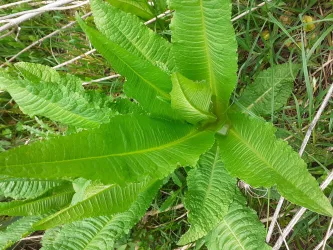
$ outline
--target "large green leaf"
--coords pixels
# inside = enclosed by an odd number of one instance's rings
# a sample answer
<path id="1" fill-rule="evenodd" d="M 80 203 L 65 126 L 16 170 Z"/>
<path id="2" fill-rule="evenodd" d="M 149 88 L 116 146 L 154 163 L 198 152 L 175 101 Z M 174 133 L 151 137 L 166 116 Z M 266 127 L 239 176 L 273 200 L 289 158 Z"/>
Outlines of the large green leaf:
<path id="1" fill-rule="evenodd" d="M 300 68 L 300 66 L 296 64 L 291 64 L 287 63 L 285 64 L 277 65 L 259 73 L 255 80 L 253 84 L 249 85 L 244 91 L 242 95 L 239 100 L 239 103 L 244 106 L 248 110 L 254 112 L 255 114 L 262 115 L 270 114 L 273 110 L 277 110 L 285 105 L 292 92 L 293 88 L 293 82 Z"/>
<path id="2" fill-rule="evenodd" d="M 24 79 L 19 79 L 3 72 L 0 72 L 0 87 L 9 92 L 13 98 L 18 104 L 23 112 L 30 115 L 41 115 L 62 123 L 79 127 L 84 128 L 98 127 L 100 124 L 108 122 L 110 117 L 110 109 L 101 107 L 102 103 L 95 101 L 99 98 L 93 98 L 86 93 L 83 88 L 80 79 L 68 74 L 62 76 L 51 68 L 43 65 L 28 63 L 18 63 L 14 65 L 21 72 Z"/>
<path id="3" fill-rule="evenodd" d="M 3 250 L 7 249 L 21 239 L 34 231 L 32 227 L 33 223 L 35 223 L 44 217 L 42 216 L 27 216 L 22 218 L 21 218 L 16 221 L 7 227 L 4 231 L 0 231 L 0 249 Z"/>
<path id="4" fill-rule="evenodd" d="M 154 17 L 154 15 L 149 5 L 147 0 L 107 0 L 109 3 L 118 8 L 126 12 L 131 13 L 144 19 L 150 19 Z"/>
<path id="5" fill-rule="evenodd" d="M 191 224 L 190 229 L 183 235 L 178 243 L 179 244 L 183 245 L 201 238 L 211 231 L 221 220 L 228 211 L 229 207 L 235 196 L 236 180 L 235 178 L 231 177 L 225 169 L 221 160 L 218 146 L 215 144 L 212 149 L 203 155 L 201 157 L 196 168 L 190 171 L 187 178 L 188 187 L 188 191 L 185 198 L 185 206 L 188 211 L 188 219 Z"/>
<path id="6" fill-rule="evenodd" d="M 94 17 L 94 20 L 97 27 L 107 38 L 120 46 L 139 58 L 144 59 L 155 65 L 159 66 L 163 69 L 173 70 L 174 66 L 174 61 L 171 52 L 171 44 L 160 36 L 144 25 L 139 18 L 130 14 L 124 12 L 117 8 L 115 8 L 102 0 L 91 0 L 90 2 Z"/>
<path id="7" fill-rule="evenodd" d="M 272 124 L 263 122 L 264 121 L 252 118 L 242 115 L 236 115 L 232 114 L 230 117 L 231 127 L 226 136 L 217 136 L 220 143 L 220 148 L 221 156 L 227 170 L 234 176 L 236 176 L 253 186 L 258 187 L 260 186 L 269 187 L 276 185 L 279 192 L 288 200 L 316 212 L 326 215 L 333 216 L 333 210 L 328 200 L 321 191 L 317 182 L 308 172 L 306 164 L 292 148 L 285 141 L 276 139 L 274 134 L 276 130 Z"/>
<path id="8" fill-rule="evenodd" d="M 20 200 L 8 202 L 0 202 L 0 214 L 3 215 L 19 216 L 28 215 L 38 215 L 43 214 L 55 209 L 58 209 L 70 204 L 72 198 L 74 194 L 74 191 L 71 185 L 67 185 L 56 187 L 52 190 L 51 190 L 45 195 L 41 197 L 35 199 L 29 200 Z"/>
<path id="9" fill-rule="evenodd" d="M 8 178 L 0 180 L 0 196 L 9 197 L 15 199 L 32 199 L 37 197 L 43 194 L 49 190 L 61 185 L 65 183 L 65 181 L 52 181 L 32 179 L 23 179 Z"/>
<path id="10" fill-rule="evenodd" d="M 79 220 L 90 217 L 94 217 L 104 215 L 111 215 L 123 212 L 129 209 L 133 202 L 137 199 L 139 194 L 146 189 L 149 184 L 150 179 L 147 179 L 139 183 L 131 183 L 121 187 L 115 184 L 107 185 L 103 185 L 99 184 L 91 185 L 85 190 L 85 196 L 82 201 L 63 209 L 56 213 L 47 217 L 39 222 L 35 226 L 36 229 L 45 229 Z"/>
<path id="11" fill-rule="evenodd" d="M 236 84 L 237 80 L 236 74 L 237 70 L 237 53 L 236 55 L 237 45 L 235 35 L 230 19 L 231 13 L 231 4 L 230 0 L 223 1 L 219 0 L 212 0 L 208 1 L 200 0 L 170 0 L 170 8 L 175 11 L 171 26 L 173 47 L 172 50 L 175 57 L 177 70 L 186 77 L 192 80 L 206 80 L 210 85 L 214 96 L 222 100 L 222 104 L 217 102 L 216 114 L 220 115 L 223 107 L 228 104 L 230 96 Z"/>
<path id="12" fill-rule="evenodd" d="M 149 174 L 157 178 L 162 178 L 168 175 L 179 165 L 184 166 L 189 165 L 194 166 L 201 154 L 211 147 L 214 141 L 214 133 L 207 131 L 200 131 L 190 125 L 162 120 L 157 120 L 144 116 L 123 115 L 114 117 L 110 124 L 103 125 L 98 129 L 94 129 L 63 137 L 56 138 L 13 149 L 0 154 L 0 172 L 8 176 L 45 179 L 71 179 L 79 177 L 94 180 L 100 180 L 105 183 L 118 183 L 122 184 L 139 179 L 144 175 Z"/>
<path id="13" fill-rule="evenodd" d="M 206 238 L 206 245 L 209 250 L 260 250 L 271 249 L 265 242 L 266 233 L 263 224 L 258 219 L 255 211 L 246 206 L 246 201 L 238 189 L 234 202 L 231 205 L 227 214 L 221 221 L 217 227 L 212 230 L 210 234 Z"/>
<path id="14" fill-rule="evenodd" d="M 183 76 L 179 73 L 174 73 L 172 76 L 172 81 L 173 87 L 171 93 L 171 104 L 174 109 L 178 110 L 181 115 L 189 122 L 195 124 L 199 122 L 206 121 L 213 121 L 216 119 L 213 114 L 210 113 L 211 99 L 212 92 L 211 91 L 208 84 L 204 83 L 197 83 L 190 80 Z"/>
<path id="15" fill-rule="evenodd" d="M 78 19 L 80 25 L 87 35 L 94 46 L 106 59 L 112 63 L 112 67 L 118 72 L 123 75 L 126 76 L 127 80 L 124 86 L 124 90 L 127 96 L 135 98 L 140 103 L 143 108 L 152 114 L 173 119 L 177 117 L 176 111 L 171 108 L 170 100 L 170 96 L 169 94 L 172 88 L 170 76 L 159 68 L 150 63 L 149 61 L 141 59 L 128 51 L 122 48 L 115 43 L 108 39 L 98 31 L 88 26 L 80 19 Z"/>
<path id="16" fill-rule="evenodd" d="M 81 221 L 74 222 L 66 225 L 61 228 L 57 228 L 48 230 L 43 238 L 43 250 L 72 250 L 83 249 L 90 250 L 113 249 L 115 241 L 128 232 L 140 219 L 146 211 L 161 185 L 161 182 L 156 182 L 150 187 L 138 196 L 138 198 L 131 206 L 128 211 L 112 216 L 103 216 L 85 219 Z"/>

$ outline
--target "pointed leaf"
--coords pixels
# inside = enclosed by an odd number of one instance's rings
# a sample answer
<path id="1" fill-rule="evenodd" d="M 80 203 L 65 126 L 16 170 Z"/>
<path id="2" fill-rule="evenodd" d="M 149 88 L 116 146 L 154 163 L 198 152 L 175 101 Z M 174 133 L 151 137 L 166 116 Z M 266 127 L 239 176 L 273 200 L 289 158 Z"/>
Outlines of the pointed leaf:
<path id="1" fill-rule="evenodd" d="M 142 18 L 147 20 L 153 18 L 154 16 L 148 3 L 148 1 L 144 0 L 107 0 L 109 3 L 118 8 L 126 12 L 131 13 Z"/>
<path id="2" fill-rule="evenodd" d="M 279 140 L 274 136 L 275 130 L 272 124 L 264 122 L 260 120 L 248 117 L 244 115 L 230 115 L 231 125 L 227 135 L 217 137 L 220 143 L 221 156 L 227 170 L 234 176 L 236 176 L 253 186 L 259 187 L 260 186 L 269 187 L 276 185 L 279 192 L 288 200 L 316 212 L 326 215 L 333 215 L 333 210 L 328 200 L 321 191 L 317 182 L 309 173 L 305 163 L 299 156 L 285 141 Z"/>
<path id="3" fill-rule="evenodd" d="M 210 113 L 211 97 L 212 93 L 210 89 L 208 84 L 202 83 L 197 83 L 190 80 L 183 76 L 179 73 L 174 73 L 172 76 L 172 81 L 173 87 L 171 93 L 171 105 L 174 109 L 178 110 L 181 115 L 189 122 L 195 124 L 199 122 L 206 121 L 213 121 L 216 119 L 213 114 Z"/>
<path id="4" fill-rule="evenodd" d="M 31 200 L 20 200 L 8 202 L 0 202 L 0 214 L 3 215 L 19 216 L 24 215 L 37 215 L 46 213 L 51 210 L 61 208 L 69 204 L 70 204 L 72 198 L 74 193 L 73 189 L 71 185 L 66 185 L 57 187 L 50 191 L 50 194 Z"/>
<path id="5" fill-rule="evenodd" d="M 154 115 L 176 119 L 177 115 L 175 111 L 171 107 L 169 94 L 172 87 L 170 76 L 159 68 L 153 65 L 148 61 L 139 58 L 119 46 L 115 43 L 108 39 L 98 31 L 86 25 L 82 20 L 78 19 L 79 24 L 87 35 L 94 46 L 106 59 L 112 63 L 112 67 L 118 72 L 123 75 L 126 76 L 127 80 L 124 87 L 124 90 L 127 96 L 135 98 L 141 105 L 144 109 Z"/>
<path id="6" fill-rule="evenodd" d="M 73 181 L 73 188 L 75 192 L 75 193 L 73 196 L 71 203 L 71 205 L 74 205 L 83 200 L 84 200 L 85 196 L 85 193 L 87 189 L 91 184 L 91 180 L 87 180 L 83 178 L 79 178 Z"/>
<path id="7" fill-rule="evenodd" d="M 212 149 L 203 155 L 201 157 L 196 168 L 190 171 L 187 178 L 188 186 L 188 191 L 185 198 L 185 207 L 189 212 L 188 219 L 191 224 L 190 228 L 181 238 L 178 244 L 183 245 L 187 244 L 201 238 L 211 231 L 221 220 L 226 215 L 235 195 L 236 179 L 230 176 L 224 167 L 220 157 L 219 149 L 215 143 Z"/>
<path id="8" fill-rule="evenodd" d="M 122 187 L 114 184 L 110 185 L 105 185 L 97 184 L 89 186 L 86 190 L 85 195 L 85 199 L 54 214 L 44 219 L 34 226 L 39 230 L 53 227 L 59 225 L 79 220 L 90 217 L 105 215 L 110 215 L 123 212 L 129 209 L 132 203 L 137 199 L 139 194 L 146 189 L 149 184 L 149 180 L 148 179 L 140 183 L 131 183 Z"/>
<path id="9" fill-rule="evenodd" d="M 131 206 L 128 211 L 112 216 L 103 216 L 85 219 L 84 220 L 71 223 L 64 226 L 60 229 L 53 229 L 47 230 L 45 235 L 43 238 L 43 250 L 71 250 L 84 249 L 89 250 L 110 249 L 114 249 L 114 244 L 119 238 L 128 233 L 131 228 L 136 224 L 145 213 L 151 202 L 161 185 L 158 181 L 138 196 L 138 198 Z"/>
<path id="10" fill-rule="evenodd" d="M 15 199 L 31 199 L 35 198 L 56 187 L 66 183 L 65 181 L 47 181 L 43 180 L 25 179 L 19 179 L 10 178 L 6 179 L 0 180 L 0 196 L 9 197 Z"/>
<path id="11" fill-rule="evenodd" d="M 156 120 L 143 116 L 126 115 L 113 117 L 111 124 L 102 125 L 99 129 L 94 129 L 63 137 L 56 138 L 13 149 L 0 154 L 0 172 L 9 176 L 47 179 L 71 179 L 79 177 L 94 180 L 100 180 L 105 183 L 118 183 L 122 184 L 139 179 L 143 176 L 149 174 L 156 178 L 163 178 L 172 172 L 178 166 L 195 165 L 200 155 L 210 148 L 214 141 L 214 133 L 207 131 L 200 131 L 190 125 L 162 120 Z"/>
<path id="12" fill-rule="evenodd" d="M 275 66 L 259 73 L 255 80 L 253 84 L 249 85 L 244 91 L 244 92 L 240 98 L 239 101 L 246 109 L 251 111 L 258 115 L 264 115 L 272 113 L 272 101 L 273 103 L 273 110 L 277 110 L 285 105 L 292 92 L 293 88 L 293 82 L 300 68 L 300 66 L 296 64 L 291 65 L 288 63 Z"/>
<path id="13" fill-rule="evenodd" d="M 266 233 L 263 224 L 259 221 L 255 211 L 251 209 L 246 206 L 246 200 L 238 189 L 234 202 L 231 205 L 229 209 L 228 213 L 222 220 L 218 226 L 212 230 L 212 231 L 206 238 L 206 245 L 209 250 L 231 250 L 229 249 L 238 250 L 265 250 L 271 249 L 265 242 Z"/>
<path id="14" fill-rule="evenodd" d="M 212 1 L 197 0 L 170 0 L 170 8 L 175 11 L 171 27 L 172 33 L 173 53 L 175 57 L 177 70 L 186 77 L 192 80 L 206 80 L 210 85 L 214 96 L 222 100 L 222 104 L 216 104 L 219 106 L 228 104 L 230 96 L 234 88 L 237 81 L 236 75 L 237 69 L 237 53 L 236 55 L 237 46 L 234 29 L 231 23 L 231 1 L 211 0 Z M 221 114 L 223 107 L 218 107 L 216 111 Z"/>
<path id="15" fill-rule="evenodd" d="M 18 104 L 23 112 L 30 115 L 41 115 L 62 123 L 83 128 L 87 128 L 98 127 L 100 124 L 109 122 L 110 112 L 109 108 L 102 108 L 86 95 L 79 78 L 69 75 L 60 76 L 56 71 L 49 67 L 42 65 L 27 63 L 18 63 L 14 65 L 20 70 L 25 79 L 17 79 L 17 77 L 13 77 L 6 73 L 0 72 L 0 87 L 9 92 L 13 98 Z"/>
<path id="16" fill-rule="evenodd" d="M 134 55 L 140 58 L 148 61 L 154 65 L 167 69 L 171 71 L 174 67 L 174 61 L 171 52 L 171 44 L 143 24 L 140 19 L 135 16 L 124 12 L 108 4 L 102 0 L 91 0 L 90 2 L 92 9 L 96 26 L 107 38 Z"/>

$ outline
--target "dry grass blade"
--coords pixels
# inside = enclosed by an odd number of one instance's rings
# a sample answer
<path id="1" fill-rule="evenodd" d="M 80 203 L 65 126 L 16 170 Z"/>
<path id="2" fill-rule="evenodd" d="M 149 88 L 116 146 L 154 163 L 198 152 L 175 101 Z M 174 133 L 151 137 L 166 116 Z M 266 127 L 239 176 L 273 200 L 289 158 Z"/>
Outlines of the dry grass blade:
<path id="1" fill-rule="evenodd" d="M 0 27 L 0 32 L 3 32 L 13 27 L 15 27 L 19 25 L 21 23 L 32 18 L 41 14 L 45 12 L 47 12 L 51 9 L 65 5 L 70 3 L 74 1 L 75 0 L 59 0 L 59 1 L 52 3 L 37 9 L 38 10 L 37 12 L 29 13 L 23 15 L 12 20 L 6 24 Z"/>
<path id="2" fill-rule="evenodd" d="M 328 235 L 330 235 L 333 222 L 333 218 L 331 218 L 330 222 L 329 227 L 326 234 L 324 239 L 323 242 L 322 250 L 325 250 L 326 243 L 329 237 L 331 237 Z"/>
<path id="3" fill-rule="evenodd" d="M 280 213 L 278 217 L 278 218 L 282 218 L 282 217 L 290 215 L 292 213 L 298 212 L 297 211 L 297 209 L 294 209 L 292 210 L 287 213 Z M 272 216 L 268 218 L 264 218 L 260 220 L 262 223 L 266 223 L 273 220 L 273 216 Z"/>
<path id="4" fill-rule="evenodd" d="M 253 7 L 250 9 L 242 13 L 231 20 L 233 22 L 245 16 L 251 12 L 252 12 L 272 1 L 273 0 L 268 0 L 266 1 L 261 3 L 254 7 Z"/>
<path id="5" fill-rule="evenodd" d="M 0 16 L 0 21 L 3 22 L 3 21 L 7 22 L 11 22 L 11 18 L 16 17 L 22 16 L 26 14 L 35 13 L 42 13 L 46 12 L 43 10 L 29 10 L 27 11 L 21 12 L 12 14 L 7 16 L 1 17 Z M 86 1 L 79 4 L 65 7 L 57 7 L 48 9 L 48 11 L 57 11 L 68 10 L 80 7 L 89 3 L 89 1 Z"/>
<path id="6" fill-rule="evenodd" d="M 0 6 L 0 9 L 4 9 L 18 5 L 25 3 L 28 3 L 32 1 L 33 0 L 21 0 L 23 1 L 19 1 L 7 4 Z"/>
<path id="7" fill-rule="evenodd" d="M 38 9 L 36 10 L 32 10 L 24 11 L 17 13 L 11 14 L 6 16 L 0 17 L 0 21 L 6 21 L 10 22 L 10 19 L 15 17 L 22 16 L 26 14 L 44 12 L 46 11 L 42 9 Z M 73 5 L 65 7 L 57 7 L 48 9 L 48 11 L 52 11 L 67 10 L 76 8 L 80 7 L 89 3 L 89 1 L 85 1 L 81 3 L 76 5 Z"/>
<path id="8" fill-rule="evenodd" d="M 15 32 L 16 29 L 12 29 L 12 30 L 0 36 L 0 40 L 1 39 L 10 35 Z M 0 67 L 1 69 L 1 65 Z"/>
<path id="9" fill-rule="evenodd" d="M 49 1 L 45 1 L 31 2 L 27 3 L 31 6 L 36 6 L 48 4 L 56 2 L 57 0 L 50 1 L 50 0 Z M 75 4 L 79 4 L 83 2 L 84 1 L 73 1 L 75 2 L 70 3 L 74 5 Z"/>
<path id="10" fill-rule="evenodd" d="M 35 240 L 35 239 L 39 240 L 45 235 L 39 235 L 35 236 L 31 236 L 21 239 L 20 241 Z"/>
<path id="11" fill-rule="evenodd" d="M 195 243 L 191 243 L 189 244 L 188 244 L 184 246 L 177 248 L 173 249 L 176 250 L 184 250 L 191 249 L 189 248 L 195 247 Z"/>
<path id="12" fill-rule="evenodd" d="M 312 74 L 313 76 L 319 72 L 332 63 L 333 63 L 333 58 L 329 60 L 325 63 Z"/>
<path id="13" fill-rule="evenodd" d="M 62 31 L 76 24 L 77 22 L 78 21 L 73 21 L 71 22 L 57 30 L 49 34 L 34 42 L 30 44 L 30 45 L 23 49 L 15 55 L 13 56 L 6 62 L 1 65 L 0 64 L 0 68 L 4 67 L 7 64 L 11 62 L 18 57 L 18 56 L 27 51 L 31 48 L 43 42 L 43 41 L 56 35 Z M 80 18 L 84 19 L 91 15 L 92 13 L 91 11 Z"/>
<path id="14" fill-rule="evenodd" d="M 93 83 L 101 82 L 101 81 L 117 78 L 121 76 L 122 75 L 116 74 L 114 75 L 113 75 L 97 79 L 89 81 L 90 82 L 83 82 L 82 84 L 83 86 Z"/>
<path id="15" fill-rule="evenodd" d="M 284 238 L 284 242 L 283 240 L 285 246 L 287 250 L 290 250 L 288 245 L 285 239 Z M 280 233 L 282 234 L 282 231 L 280 226 L 277 222 L 277 226 L 278 228 Z"/>
<path id="16" fill-rule="evenodd" d="M 154 22 L 158 19 L 165 17 L 171 14 L 173 12 L 169 10 L 165 11 L 165 12 L 161 14 L 156 17 L 149 20 L 144 23 L 146 25 L 150 24 Z"/>
<path id="17" fill-rule="evenodd" d="M 53 67 L 55 69 L 57 69 L 72 63 L 85 57 L 86 56 L 87 56 L 97 51 L 95 50 L 97 49 L 93 49 L 89 51 L 88 51 L 81 55 L 71 59 L 60 64 Z"/>

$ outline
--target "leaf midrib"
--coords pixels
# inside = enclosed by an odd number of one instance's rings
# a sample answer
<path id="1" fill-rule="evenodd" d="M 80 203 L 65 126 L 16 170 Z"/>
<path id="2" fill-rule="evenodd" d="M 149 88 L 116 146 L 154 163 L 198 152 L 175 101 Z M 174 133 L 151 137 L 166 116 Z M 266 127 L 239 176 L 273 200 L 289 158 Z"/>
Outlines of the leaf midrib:
<path id="1" fill-rule="evenodd" d="M 91 246 L 92 242 L 94 242 L 94 240 L 98 237 L 101 232 L 111 224 L 113 223 L 113 220 L 114 216 L 112 216 L 101 228 L 97 230 L 96 234 L 89 240 L 90 241 L 86 243 L 83 249 L 83 250 L 88 249 L 90 249 L 87 247 Z M 107 217 L 111 215 L 106 215 Z"/>
<path id="2" fill-rule="evenodd" d="M 151 82 L 145 78 L 138 72 L 131 67 L 131 66 L 115 53 L 111 53 L 116 57 L 123 63 L 133 72 L 144 82 L 145 82 L 151 87 L 156 90 L 156 92 L 160 93 L 165 99 L 169 100 L 171 99 L 170 95 L 159 88 Z M 160 69 L 158 68 L 149 62 L 152 65 L 150 66 L 157 68 L 155 69 Z M 118 47 L 122 49 L 120 46 Z M 162 70 L 161 72 L 163 73 Z"/>
<path id="3" fill-rule="evenodd" d="M 264 163 L 275 171 L 275 170 L 271 165 L 260 153 L 260 152 L 253 147 L 252 146 L 249 142 L 237 133 L 237 131 L 235 131 L 232 127 L 230 130 L 230 134 L 231 133 L 242 142 Z"/>
<path id="4" fill-rule="evenodd" d="M 232 229 L 225 219 L 222 220 L 228 229 L 234 237 L 239 244 L 240 247 L 244 250 L 246 250 L 244 245 L 240 242 L 237 236 Z"/>
<path id="5" fill-rule="evenodd" d="M 147 84 L 163 97 L 165 99 L 169 101 L 171 99 L 169 93 L 165 92 L 156 86 L 151 82 L 145 78 L 138 72 L 131 67 L 127 62 L 122 59 L 123 56 L 119 56 L 118 53 L 125 54 L 128 58 L 127 54 L 135 57 L 130 60 L 139 59 L 141 63 L 149 63 L 149 66 L 155 70 L 159 70 L 157 75 L 163 74 L 168 75 L 148 61 L 145 61 L 139 57 L 133 55 L 123 48 L 107 38 L 105 35 L 94 29 L 86 24 L 81 20 L 80 23 L 85 31 L 89 33 L 90 38 L 95 40 L 96 44 L 100 44 L 99 49 L 95 49 L 105 52 L 107 58 L 114 57 L 122 63 L 126 67 L 136 76 L 145 83 Z M 105 41 L 104 45 L 100 41 Z M 113 52 L 116 51 L 116 53 Z M 171 81 L 170 84 L 171 87 Z M 114 60 L 109 60 L 112 61 Z"/>
<path id="6" fill-rule="evenodd" d="M 281 84 L 281 82 L 288 80 L 286 79 L 288 78 L 278 77 L 274 77 L 274 79 L 278 79 L 279 81 L 275 84 L 273 83 L 270 88 L 261 95 L 253 102 L 246 108 L 249 110 L 251 110 L 254 106 L 255 105 L 261 101 L 268 93 L 272 91 L 273 87 L 275 88 L 277 86 Z M 266 79 L 269 77 L 259 77 L 261 78 L 256 78 L 259 79 Z"/>
<path id="7" fill-rule="evenodd" d="M 258 158 L 264 162 L 266 166 L 273 170 L 275 175 L 280 179 L 281 179 L 285 182 L 289 183 L 292 186 L 297 190 L 304 194 L 304 190 L 302 189 L 301 189 L 278 172 L 271 163 L 270 163 L 264 158 L 262 156 L 259 151 L 252 147 L 253 146 L 249 144 L 247 140 L 246 140 L 237 133 L 238 132 L 233 129 L 230 129 L 230 132 L 248 147 Z M 277 184 L 278 181 L 274 181 L 274 184 Z M 306 193 L 305 194 L 306 196 Z"/>
<path id="8" fill-rule="evenodd" d="M 211 172 L 209 176 L 209 179 L 207 187 L 207 192 L 206 192 L 202 203 L 202 207 L 205 207 L 206 201 L 208 197 L 208 195 L 211 191 L 212 187 L 213 175 L 218 163 L 219 159 L 218 157 L 219 151 L 217 148 L 216 151 L 214 155 L 214 162 L 212 163 L 212 167 Z"/>
<path id="9" fill-rule="evenodd" d="M 234 237 L 238 243 L 240 247 L 244 250 L 246 250 L 244 245 L 240 242 L 237 236 L 228 223 L 225 219 L 222 219 L 223 222 L 227 227 L 229 231 Z"/>
<path id="10" fill-rule="evenodd" d="M 206 28 L 204 12 L 203 5 L 203 0 L 200 0 L 200 7 L 201 21 L 203 30 L 203 36 L 204 48 L 207 61 L 208 70 L 209 82 L 210 85 L 214 95 L 217 95 L 217 89 L 215 76 L 213 73 L 212 59 L 209 50 L 209 43 L 207 37 L 207 32 Z"/>
<path id="11" fill-rule="evenodd" d="M 73 190 L 67 189 L 69 190 L 63 190 L 65 191 L 54 194 L 51 195 L 40 199 L 34 200 L 36 199 L 27 202 L 25 203 L 19 203 L 13 207 L 11 207 L 1 211 L 3 214 L 3 212 L 10 213 L 12 209 L 13 210 L 18 209 L 21 211 L 23 210 L 24 212 L 24 207 L 31 205 L 40 203 L 44 201 L 55 199 L 58 197 L 65 196 L 70 194 L 74 194 L 75 193 L 74 190 Z"/>
<path id="12" fill-rule="evenodd" d="M 55 213 L 50 216 L 45 218 L 35 225 L 38 228 L 43 225 L 49 223 L 50 223 L 50 221 L 57 219 L 58 216 L 62 214 L 66 211 L 73 209 L 74 207 L 78 207 L 80 204 L 82 207 L 82 203 L 84 203 L 91 199 L 92 198 L 99 195 L 104 192 L 115 187 L 117 185 L 113 184 L 111 185 L 107 185 L 106 184 L 105 189 L 101 189 L 101 191 L 95 193 L 83 200 L 72 206 L 67 207 Z"/>
<path id="13" fill-rule="evenodd" d="M 153 64 L 154 63 L 152 59 L 147 56 L 147 53 L 143 53 L 145 52 L 138 46 L 137 45 L 137 44 L 133 42 L 133 40 L 128 37 L 127 34 L 124 33 L 123 30 L 120 29 L 118 25 L 115 25 L 116 29 L 117 27 L 118 32 L 120 32 L 135 49 L 140 52 L 141 55 L 146 59 Z M 107 14 L 104 10 L 102 7 L 102 11 L 106 14 Z M 126 2 L 125 0 L 124 2 Z"/>
<path id="14" fill-rule="evenodd" d="M 202 133 L 206 133 L 206 131 L 199 132 L 195 130 L 187 135 L 169 143 L 154 147 L 150 148 L 143 149 L 135 151 L 131 151 L 127 152 L 110 154 L 106 155 L 89 157 L 79 158 L 66 160 L 58 161 L 40 162 L 36 163 L 32 163 L 15 165 L 6 165 L 9 167 L 16 167 L 32 165 L 40 165 L 47 164 L 51 163 L 51 164 L 68 162 L 72 162 L 90 160 L 100 159 L 112 157 L 124 157 L 122 156 L 141 154 L 148 153 L 161 150 L 172 147 L 185 141 L 195 137 L 201 134 Z"/>
<path id="15" fill-rule="evenodd" d="M 14 81 L 14 83 L 10 85 L 16 85 L 17 88 L 13 87 L 17 90 L 19 88 L 22 90 L 24 90 L 19 93 L 15 93 L 14 95 L 19 95 L 23 94 L 23 91 L 26 91 L 29 95 L 36 96 L 46 102 L 54 109 L 59 109 L 65 113 L 67 115 L 73 116 L 90 124 L 94 126 L 97 126 L 101 124 L 93 120 L 91 120 L 86 117 L 80 115 L 76 113 L 67 110 L 62 106 L 56 104 L 58 103 L 55 103 L 49 100 L 44 98 L 44 97 L 39 95 L 35 95 L 27 88 L 22 87 L 20 84 L 13 84 L 17 82 Z M 38 114 L 38 112 L 30 112 L 31 115 Z M 25 97 L 21 97 L 21 99 L 25 99 Z M 61 120 L 57 119 L 55 119 L 59 121 Z M 29 109 L 31 110 L 32 109 L 28 108 Z"/>
<path id="16" fill-rule="evenodd" d="M 58 216 L 64 214 L 65 211 L 71 210 L 74 208 L 72 207 L 85 206 L 81 204 L 84 203 L 90 200 L 95 197 L 99 196 L 101 194 L 118 186 L 116 184 L 112 184 L 110 185 L 105 185 L 105 189 L 101 189 L 101 191 L 93 194 L 85 199 L 72 206 L 67 207 L 64 209 L 50 216 L 45 218 L 46 219 L 48 220 L 43 221 L 45 220 L 40 221 L 43 223 L 39 223 L 35 226 L 39 227 L 44 225 L 45 224 L 52 222 L 52 220 L 59 220 Z M 140 186 L 138 184 L 138 188 L 141 192 L 147 182 L 143 183 L 143 181 Z M 137 196 L 138 196 L 140 192 L 138 190 L 137 192 Z M 130 204 L 127 206 L 130 207 Z M 88 217 L 86 213 L 85 216 L 87 216 Z M 126 188 L 130 186 L 125 187 Z M 82 217 L 83 216 L 79 217 L 82 218 Z"/>
<path id="17" fill-rule="evenodd" d="M 212 165 L 211 163 L 212 167 L 210 174 L 209 175 L 209 179 L 207 185 L 207 191 L 206 191 L 204 196 L 200 203 L 200 204 L 197 208 L 193 209 L 193 212 L 200 217 L 200 214 L 203 214 L 203 211 L 206 207 L 206 201 L 211 190 L 212 186 L 212 177 L 218 161 L 218 150 L 216 150 L 216 152 L 214 155 L 214 159 Z M 189 213 L 189 217 L 191 217 L 190 221 L 195 219 L 195 215 L 191 213 Z M 205 230 L 206 232 L 206 227 Z"/>

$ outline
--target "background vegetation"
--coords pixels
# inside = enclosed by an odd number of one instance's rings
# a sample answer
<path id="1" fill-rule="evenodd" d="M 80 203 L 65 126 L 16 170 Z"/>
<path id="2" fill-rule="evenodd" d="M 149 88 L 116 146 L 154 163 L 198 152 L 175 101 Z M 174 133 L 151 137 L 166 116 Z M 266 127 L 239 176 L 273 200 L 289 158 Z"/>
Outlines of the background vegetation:
<path id="1" fill-rule="evenodd" d="M 291 60 L 302 65 L 302 70 L 294 84 L 293 95 L 281 110 L 266 117 L 279 128 L 278 136 L 289 142 L 298 151 L 306 131 L 333 80 L 333 1 L 325 0 L 272 1 L 240 18 L 239 15 L 249 9 L 262 3 L 261 1 L 247 0 L 233 0 L 234 26 L 236 30 L 239 49 L 239 81 L 236 96 L 263 70 L 274 64 L 279 64 Z M 186 189 L 185 180 L 186 172 L 180 169 L 174 175 L 171 181 L 166 184 L 153 203 L 150 211 L 132 231 L 118 243 L 117 249 L 176 249 L 179 238 L 188 228 L 186 212 L 182 205 L 182 198 Z M 0 90 L 0 152 L 16 146 L 70 132 L 70 128 L 65 127 L 40 117 L 30 117 L 23 114 L 12 100 L 9 94 Z M 74 15 L 77 10 L 81 16 L 89 12 L 89 4 L 74 9 L 48 12 L 23 23 L 10 34 L 4 37 L 0 33 L 0 66 L 29 45 L 74 20 Z M 76 24 L 39 43 L 19 56 L 13 61 L 24 61 L 56 66 L 92 49 L 83 32 Z M 307 161 L 309 170 L 319 181 L 323 180 L 333 167 L 333 102 L 331 99 L 314 130 L 303 157 Z M 325 217 L 308 211 L 296 226 L 287 241 L 288 249 L 314 249 L 325 236 L 331 222 Z M 95 52 L 58 69 L 80 76 L 85 83 L 115 74 L 109 64 Z M 250 206 L 256 210 L 263 223 L 269 223 L 276 207 L 279 197 L 275 190 L 264 190 L 254 189 L 243 183 L 239 183 L 247 197 Z M 122 95 L 122 77 L 87 84 L 85 88 L 94 88 L 112 95 Z M 0 8 L 0 17 L 17 12 L 33 9 L 41 5 L 43 1 L 30 1 L 30 2 L 2 9 Z M 38 249 L 42 232 L 25 239 L 15 245 L 12 249 Z M 281 217 L 278 221 L 280 227 L 284 228 L 295 213 L 295 206 L 285 202 L 281 211 Z M 170 34 L 168 26 L 170 16 L 149 25 L 168 39 Z M 8 223 L 17 218 L 0 217 L 0 230 L 5 228 Z M 333 249 L 333 237 L 326 242 L 326 249 Z M 330 199 L 333 195 L 332 184 L 325 191 Z M 273 235 L 272 242 L 276 241 L 280 234 L 276 227 Z M 204 249 L 199 244 L 181 249 Z M 3 0 L 0 5 L 16 2 L 11 0 Z M 155 1 L 165 11 L 162 1 Z M 93 25 L 93 19 L 90 15 L 87 19 Z"/>

